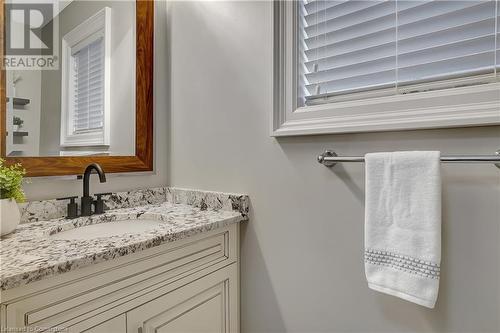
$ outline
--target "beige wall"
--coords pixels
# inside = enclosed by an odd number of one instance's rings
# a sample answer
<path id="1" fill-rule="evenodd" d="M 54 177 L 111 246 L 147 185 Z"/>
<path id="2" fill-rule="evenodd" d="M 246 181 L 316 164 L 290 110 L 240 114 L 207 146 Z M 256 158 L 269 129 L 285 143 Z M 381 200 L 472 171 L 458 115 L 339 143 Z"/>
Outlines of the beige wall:
<path id="1" fill-rule="evenodd" d="M 387 150 L 436 149 L 448 153 L 476 153 L 491 154 L 500 147 L 500 127 L 303 137 L 276 139 L 269 137 L 269 124 L 272 105 L 272 6 L 270 2 L 173 2 L 169 12 L 170 34 L 164 30 L 165 19 L 157 23 L 155 72 L 156 136 L 157 175 L 109 179 L 107 186 L 94 185 L 95 190 L 118 190 L 166 184 L 168 178 L 171 185 L 205 189 L 248 193 L 251 197 L 251 220 L 242 230 L 241 305 L 242 332 L 481 332 L 499 332 L 500 294 L 500 172 L 490 165 L 443 165 L 443 255 L 441 289 L 436 309 L 431 310 L 369 290 L 366 285 L 363 268 L 363 228 L 364 172 L 361 164 L 346 164 L 330 170 L 314 162 L 316 155 L 326 148 L 332 148 L 345 155 Z M 42 180 L 27 186 L 29 199 L 59 196 L 81 192 L 81 182 Z M 171 91 L 166 82 L 168 60 L 166 40 L 171 40 Z"/>
<path id="2" fill-rule="evenodd" d="M 357 155 L 373 151 L 423 149 L 434 149 L 453 154 L 468 153 L 493 154 L 500 146 L 500 127 L 301 137 L 277 139 L 268 136 L 272 104 L 272 6 L 270 2 L 174 2 L 170 11 L 172 71 L 170 184 L 177 186 L 249 193 L 252 204 L 251 220 L 242 233 L 242 315 L 242 332 L 251 332 L 499 332 L 500 296 L 500 257 L 499 170 L 491 165 L 443 165 L 443 276 L 436 310 L 430 310 L 368 289 L 364 277 L 363 262 L 364 170 L 361 164 L 346 164 L 330 170 L 316 163 L 316 155 L 328 147 L 343 155 Z"/>

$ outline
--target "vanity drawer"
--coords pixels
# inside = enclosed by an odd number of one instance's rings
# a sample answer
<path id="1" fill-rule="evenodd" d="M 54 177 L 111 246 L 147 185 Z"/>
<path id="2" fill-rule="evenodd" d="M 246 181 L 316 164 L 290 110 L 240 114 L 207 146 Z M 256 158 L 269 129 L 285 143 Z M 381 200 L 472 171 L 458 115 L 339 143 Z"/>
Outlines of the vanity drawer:
<path id="1" fill-rule="evenodd" d="M 201 235 L 167 244 L 114 260 L 84 268 L 39 283 L 48 285 L 43 288 L 36 286 L 38 291 L 12 299 L 2 304 L 4 321 L 4 327 L 19 327 L 30 326 L 37 327 L 70 326 L 85 319 L 103 315 L 113 317 L 128 310 L 126 306 L 133 306 L 133 300 L 140 298 L 144 301 L 144 295 L 154 295 L 153 291 L 175 283 L 176 281 L 194 279 L 199 272 L 209 273 L 235 262 L 238 256 L 237 239 L 238 225 L 233 225 Z M 66 275 L 71 275 L 72 279 L 62 280 Z M 57 283 L 49 281 L 57 279 Z"/>

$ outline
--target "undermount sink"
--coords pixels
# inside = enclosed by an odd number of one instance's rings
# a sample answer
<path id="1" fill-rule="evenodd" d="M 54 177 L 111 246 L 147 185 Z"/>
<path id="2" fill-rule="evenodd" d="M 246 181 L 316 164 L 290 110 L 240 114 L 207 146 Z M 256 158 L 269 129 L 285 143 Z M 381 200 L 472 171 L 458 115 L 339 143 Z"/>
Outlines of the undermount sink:
<path id="1" fill-rule="evenodd" d="M 132 233 L 141 233 L 155 228 L 165 223 L 161 221 L 149 219 L 142 219 L 138 220 L 123 220 L 98 223 L 74 228 L 56 233 L 50 236 L 51 239 L 72 240 L 83 240 L 114 236 Z"/>

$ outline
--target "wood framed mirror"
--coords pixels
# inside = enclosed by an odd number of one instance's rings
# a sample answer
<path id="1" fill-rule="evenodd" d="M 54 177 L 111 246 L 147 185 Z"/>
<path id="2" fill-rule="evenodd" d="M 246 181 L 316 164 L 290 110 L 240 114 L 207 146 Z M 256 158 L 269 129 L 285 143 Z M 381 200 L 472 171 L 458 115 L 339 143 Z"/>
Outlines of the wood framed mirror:
<path id="1" fill-rule="evenodd" d="M 154 1 L 148 0 L 126 1 L 135 13 L 135 23 L 127 33 L 108 48 L 106 39 L 108 32 L 104 33 L 93 39 L 85 35 L 85 26 L 94 27 L 102 22 L 103 30 L 125 25 L 118 9 L 113 8 L 90 13 L 88 17 L 82 19 L 85 24 L 71 27 L 72 31 L 61 31 L 62 41 L 54 41 L 54 45 L 61 43 L 59 53 L 63 59 L 66 54 L 68 65 L 60 65 L 67 73 L 62 70 L 56 71 L 40 70 L 40 89 L 50 88 L 55 85 L 47 83 L 46 73 L 58 76 L 62 82 L 64 77 L 68 77 L 70 88 L 63 82 L 58 90 L 63 92 L 55 98 L 42 96 L 40 105 L 60 100 L 60 119 L 49 121 L 47 126 L 40 120 L 37 128 L 40 128 L 38 154 L 13 149 L 16 145 L 15 140 L 21 141 L 17 145 L 23 148 L 23 135 L 30 136 L 30 131 L 21 131 L 15 122 L 24 123 L 15 115 L 29 112 L 22 104 L 31 102 L 21 94 L 16 83 L 20 76 L 9 72 L 10 68 L 6 65 L 9 60 L 12 40 L 9 42 L 8 28 L 14 20 L 9 14 L 12 9 L 2 0 L 0 8 L 0 52 L 2 56 L 0 103 L 0 157 L 8 164 L 21 163 L 30 177 L 73 175 L 82 174 L 86 166 L 91 163 L 99 163 L 107 173 L 153 171 L 153 57 L 154 35 Z M 134 76 L 130 68 L 113 68 L 109 70 L 102 64 L 101 80 L 95 80 L 95 85 L 102 81 L 111 86 L 109 94 L 99 93 L 100 105 L 112 104 L 128 98 L 135 93 L 135 104 L 117 105 L 120 111 L 130 106 L 133 126 L 129 131 L 122 126 L 123 116 L 105 117 L 91 126 L 92 113 L 91 97 L 87 97 L 86 107 L 75 106 L 83 97 L 79 99 L 74 96 L 91 96 L 92 86 L 88 79 L 84 85 L 82 80 L 92 76 L 91 67 L 96 63 L 105 62 L 109 67 L 108 52 L 118 52 L 122 46 L 120 58 L 126 57 L 129 52 L 122 48 L 127 38 L 133 41 L 129 44 L 135 46 L 135 81 L 126 83 L 119 77 L 128 74 Z M 130 140 L 129 151 L 119 152 L 115 155 L 109 141 L 110 134 L 102 135 L 108 138 L 95 146 L 92 141 L 78 142 L 79 137 L 88 137 L 90 133 L 101 133 L 100 128 L 106 123 L 115 133 L 115 142 Z M 58 147 L 46 154 L 41 152 L 43 130 L 58 138 Z M 61 13 L 70 13 L 71 5 L 83 0 L 74 0 L 59 12 L 58 29 L 63 30 L 64 19 Z M 113 86 L 124 86 L 128 89 L 132 89 L 132 94 L 123 91 L 113 93 Z M 65 137 L 65 126 L 66 122 L 77 135 Z M 85 109 L 88 113 L 84 126 L 78 122 Z M 76 39 L 90 40 L 85 46 Z M 34 82 L 31 77 L 24 80 L 25 84 Z M 44 116 L 44 108 L 40 107 L 40 119 Z M 85 66 L 89 68 L 87 74 L 83 74 Z M 53 125 L 60 130 L 48 130 Z M 66 21 L 73 22 L 74 18 L 67 17 Z M 37 126 L 28 123 L 35 131 Z M 135 38 L 131 38 L 130 31 L 133 31 Z M 73 12 L 85 12 L 75 8 Z M 75 100 L 65 103 L 70 97 Z M 107 23 L 108 14 L 113 11 Z M 84 130 L 76 131 L 81 126 Z M 115 71 L 118 76 L 113 78 Z M 106 42 L 101 42 L 101 36 Z M 28 77 L 32 72 L 26 72 Z M 66 111 L 65 106 L 72 112 Z M 135 137 L 132 129 L 135 128 Z"/>

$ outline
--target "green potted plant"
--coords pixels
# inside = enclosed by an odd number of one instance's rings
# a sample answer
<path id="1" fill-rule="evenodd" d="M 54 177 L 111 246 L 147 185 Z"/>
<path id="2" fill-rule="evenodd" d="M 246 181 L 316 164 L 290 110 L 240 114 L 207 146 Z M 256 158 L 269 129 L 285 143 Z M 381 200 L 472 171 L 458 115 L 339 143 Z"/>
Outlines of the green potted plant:
<path id="1" fill-rule="evenodd" d="M 24 122 L 20 117 L 14 116 L 13 119 L 13 131 L 18 131 L 22 126 Z"/>
<path id="2" fill-rule="evenodd" d="M 4 160 L 0 158 L 0 236 L 7 234 L 15 230 L 15 229 L 20 222 L 20 211 L 17 203 L 25 202 L 25 195 L 22 188 L 23 178 L 25 174 L 25 171 L 20 164 L 15 164 L 10 166 L 4 165 Z"/>

